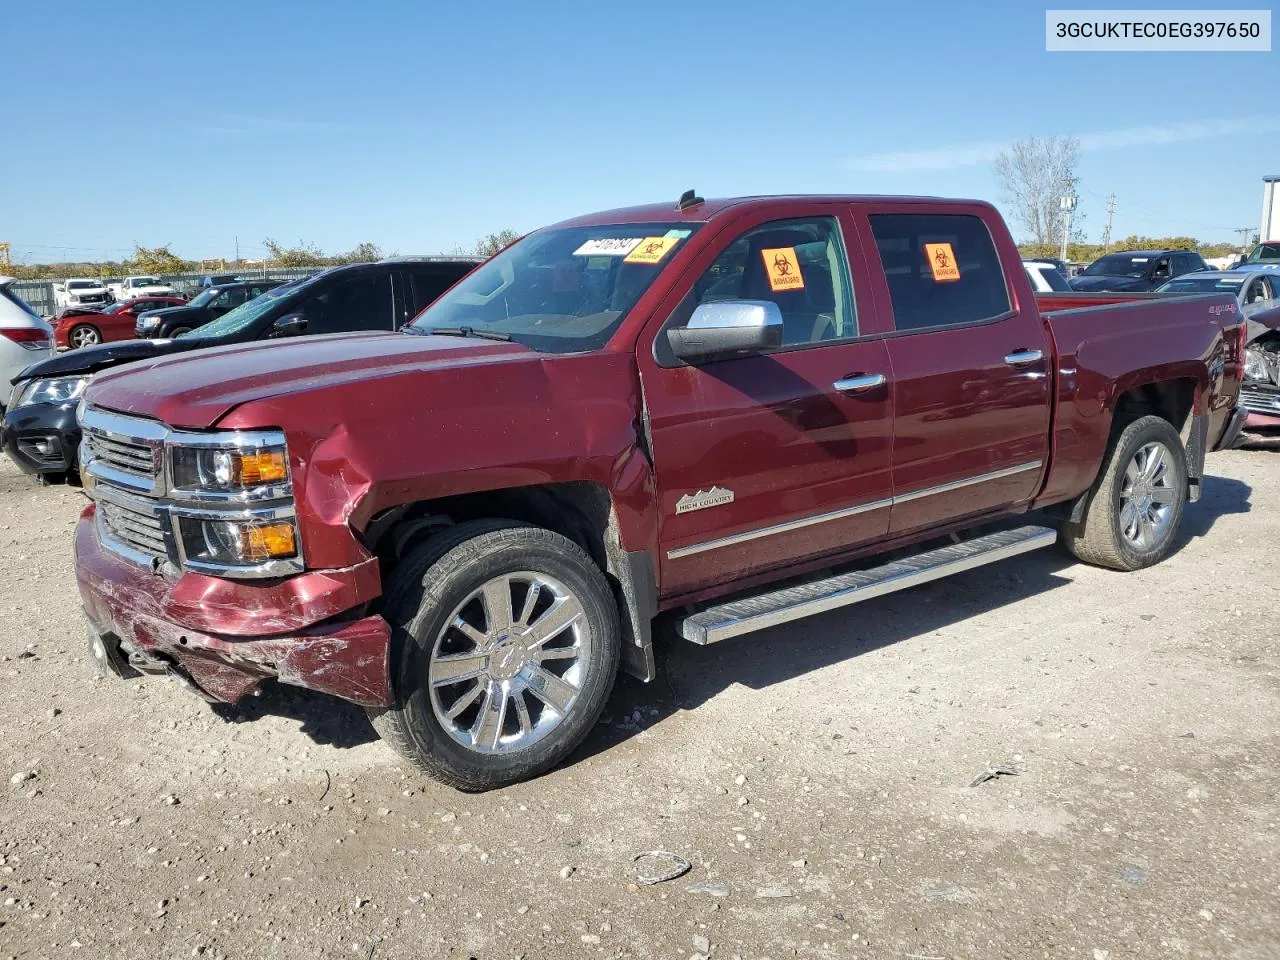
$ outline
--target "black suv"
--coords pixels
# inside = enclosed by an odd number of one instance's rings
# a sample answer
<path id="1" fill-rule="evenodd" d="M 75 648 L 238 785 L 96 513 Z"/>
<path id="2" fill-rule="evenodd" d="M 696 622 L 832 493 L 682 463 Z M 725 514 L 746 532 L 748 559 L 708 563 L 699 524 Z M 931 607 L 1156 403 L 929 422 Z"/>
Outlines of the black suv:
<path id="1" fill-rule="evenodd" d="M 1127 251 L 1106 254 L 1093 262 L 1081 273 L 1069 281 L 1072 290 L 1089 291 L 1145 292 L 1152 290 L 1176 276 L 1207 269 L 1205 262 L 1199 253 L 1186 250 L 1161 250 L 1157 251 Z"/>
<path id="2" fill-rule="evenodd" d="M 43 476 L 64 474 L 76 468 L 80 432 L 75 417 L 76 406 L 91 375 L 107 367 L 210 347 L 301 335 L 380 330 L 397 331 L 481 261 L 480 258 L 405 258 L 337 267 L 277 286 L 176 339 L 129 340 L 78 349 L 33 364 L 15 378 L 14 402 L 5 413 L 0 438 L 7 453 L 26 472 Z"/>
<path id="3" fill-rule="evenodd" d="M 136 336 L 155 339 L 181 336 L 223 315 L 266 292 L 287 282 L 275 278 L 233 282 L 207 287 L 187 304 L 140 313 L 136 322 Z"/>

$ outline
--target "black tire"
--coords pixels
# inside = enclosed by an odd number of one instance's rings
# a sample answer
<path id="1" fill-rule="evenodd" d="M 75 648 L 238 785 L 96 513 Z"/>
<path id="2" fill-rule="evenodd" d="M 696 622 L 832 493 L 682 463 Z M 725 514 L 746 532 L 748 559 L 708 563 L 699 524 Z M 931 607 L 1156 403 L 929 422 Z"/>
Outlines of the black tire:
<path id="1" fill-rule="evenodd" d="M 81 347 L 97 345 L 103 342 L 100 330 L 91 324 L 76 324 L 68 333 L 68 342 L 73 350 Z"/>
<path id="2" fill-rule="evenodd" d="M 394 751 L 432 778 L 464 791 L 483 791 L 530 779 L 554 767 L 579 745 L 597 721 L 616 679 L 621 643 L 618 611 L 607 581 L 590 557 L 571 540 L 545 529 L 500 519 L 462 523 L 436 536 L 412 552 L 395 571 L 385 588 L 384 615 L 392 627 L 391 675 L 396 704 L 390 708 L 367 711 L 376 730 Z M 529 746 L 503 753 L 483 753 L 457 742 L 441 723 L 430 701 L 428 671 L 435 643 L 456 607 L 490 579 L 520 570 L 549 575 L 566 586 L 581 603 L 591 634 L 591 652 L 575 702 L 549 733 Z"/>
<path id="3" fill-rule="evenodd" d="M 183 334 L 188 333 L 195 328 L 184 326 L 180 326 L 172 329 L 166 334 L 163 335 L 167 338 L 175 338 Z"/>
<path id="4" fill-rule="evenodd" d="M 1134 571 L 1162 561 L 1172 549 L 1187 501 L 1188 480 L 1185 451 L 1180 437 L 1169 422 L 1157 416 L 1145 416 L 1131 422 L 1113 438 L 1105 462 L 1092 489 L 1081 524 L 1065 524 L 1062 533 L 1063 543 L 1074 556 L 1086 563 L 1119 571 Z M 1122 495 L 1127 470 L 1139 451 L 1151 443 L 1161 443 L 1171 455 L 1168 467 L 1170 484 L 1174 490 L 1167 521 L 1149 545 L 1136 544 L 1122 529 Z"/>

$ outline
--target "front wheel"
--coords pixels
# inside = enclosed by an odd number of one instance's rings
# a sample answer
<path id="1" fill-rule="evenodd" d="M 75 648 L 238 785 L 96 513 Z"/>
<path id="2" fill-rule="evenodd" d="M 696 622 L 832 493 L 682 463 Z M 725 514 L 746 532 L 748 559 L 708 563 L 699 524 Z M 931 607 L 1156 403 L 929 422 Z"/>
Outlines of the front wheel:
<path id="1" fill-rule="evenodd" d="M 463 790 L 487 790 L 534 777 L 559 763 L 585 738 L 602 710 L 616 676 L 620 652 L 619 614 L 606 579 L 590 557 L 572 541 L 548 530 L 502 521 L 477 521 L 457 525 L 408 556 L 388 585 L 384 614 L 393 627 L 392 675 L 397 704 L 390 709 L 369 711 L 375 727 L 391 747 L 431 777 Z"/>
<path id="2" fill-rule="evenodd" d="M 1091 492 L 1083 520 L 1079 525 L 1067 525 L 1063 532 L 1063 542 L 1075 556 L 1089 564 L 1130 572 L 1162 561 L 1171 550 L 1187 499 L 1188 479 L 1185 451 L 1180 437 L 1169 422 L 1157 416 L 1144 416 L 1128 424 L 1112 443 L 1107 458 Z"/>
<path id="3" fill-rule="evenodd" d="M 170 338 L 175 338 L 190 332 L 194 328 L 182 326 L 173 329 L 166 335 Z"/>

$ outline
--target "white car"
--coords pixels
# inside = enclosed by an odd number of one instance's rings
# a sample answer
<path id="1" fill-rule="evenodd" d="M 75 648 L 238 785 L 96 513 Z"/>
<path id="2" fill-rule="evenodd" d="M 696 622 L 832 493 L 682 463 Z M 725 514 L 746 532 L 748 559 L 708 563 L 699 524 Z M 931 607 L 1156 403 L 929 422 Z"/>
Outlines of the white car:
<path id="1" fill-rule="evenodd" d="M 0 398 L 7 407 L 9 401 L 10 381 L 25 368 L 54 354 L 54 336 L 52 328 L 24 301 L 9 288 L 15 278 L 0 276 Z"/>
<path id="2" fill-rule="evenodd" d="M 1029 260 L 1022 260 L 1023 266 L 1031 282 L 1034 293 L 1068 292 L 1072 288 L 1056 267 L 1048 262 Z"/>
<path id="3" fill-rule="evenodd" d="M 54 286 L 55 306 L 60 309 L 84 305 L 106 305 L 110 302 L 111 296 L 106 286 L 96 279 L 82 278 L 73 278 Z"/>
<path id="4" fill-rule="evenodd" d="M 108 289 L 117 301 L 134 299 L 139 297 L 175 295 L 176 291 L 173 287 L 163 283 L 156 277 L 143 275 L 127 277 L 119 283 L 108 284 Z"/>

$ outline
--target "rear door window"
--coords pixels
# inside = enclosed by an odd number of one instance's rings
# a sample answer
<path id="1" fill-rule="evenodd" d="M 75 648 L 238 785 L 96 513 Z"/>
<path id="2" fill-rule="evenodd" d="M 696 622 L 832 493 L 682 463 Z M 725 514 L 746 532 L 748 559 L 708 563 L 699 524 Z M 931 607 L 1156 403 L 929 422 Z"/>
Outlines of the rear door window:
<path id="1" fill-rule="evenodd" d="M 407 271 L 410 317 L 414 316 L 432 303 L 469 271 L 464 265 L 450 268 L 439 267 L 428 269 L 411 269 Z"/>
<path id="2" fill-rule="evenodd" d="M 869 219 L 890 294 L 896 331 L 904 331 L 979 323 L 1010 314 L 1011 305 L 1002 266 L 989 230 L 981 218 L 971 215 L 903 214 L 872 214 Z"/>
<path id="3" fill-rule="evenodd" d="M 303 309 L 307 319 L 307 333 L 312 334 L 374 330 L 393 330 L 393 307 L 389 271 L 380 274 L 356 276 L 336 281 L 326 290 L 307 302 Z"/>

